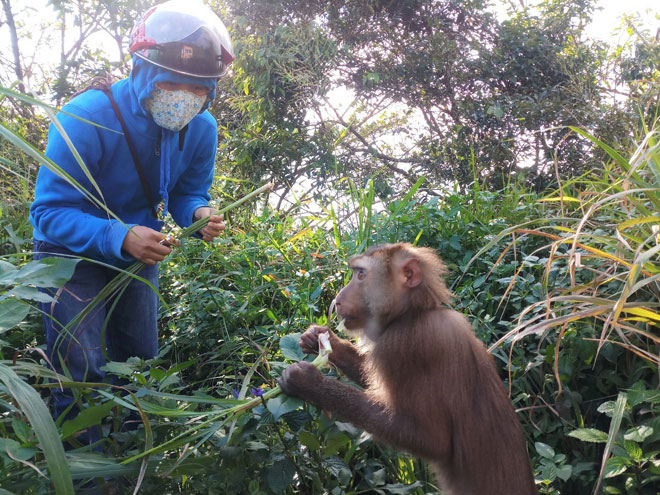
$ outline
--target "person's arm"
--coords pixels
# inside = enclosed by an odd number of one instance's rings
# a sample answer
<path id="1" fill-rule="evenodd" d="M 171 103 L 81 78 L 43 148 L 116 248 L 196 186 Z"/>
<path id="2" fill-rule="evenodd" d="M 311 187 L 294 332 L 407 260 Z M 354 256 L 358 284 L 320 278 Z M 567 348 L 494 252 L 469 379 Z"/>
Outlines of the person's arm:
<path id="1" fill-rule="evenodd" d="M 35 191 L 35 200 L 31 207 L 31 218 L 35 227 L 46 238 L 75 252 L 112 261 L 130 261 L 131 257 L 122 251 L 122 245 L 128 231 L 126 226 L 114 219 L 110 218 L 63 178 L 42 165 L 38 175 Z M 99 130 L 99 128 L 65 113 L 60 112 L 57 117 L 62 124 L 92 176 L 98 176 L 99 164 L 104 147 L 98 132 L 112 132 Z M 98 197 L 98 193 L 85 175 L 59 131 L 51 123 L 46 155 L 81 184 L 89 192 Z M 87 111 L 74 105 L 66 105 L 65 110 L 88 120 L 93 119 Z"/>
<path id="2" fill-rule="evenodd" d="M 199 130 L 206 134 L 200 137 L 197 152 L 186 170 L 179 178 L 169 197 L 169 210 L 176 223 L 182 227 L 187 227 L 200 218 L 211 216 L 209 223 L 199 233 L 205 241 L 210 241 L 222 231 L 225 226 L 223 217 L 215 214 L 215 210 L 208 206 L 210 198 L 209 191 L 213 182 L 217 143 L 217 126 L 206 119 Z M 188 135 L 187 139 L 192 136 Z"/>

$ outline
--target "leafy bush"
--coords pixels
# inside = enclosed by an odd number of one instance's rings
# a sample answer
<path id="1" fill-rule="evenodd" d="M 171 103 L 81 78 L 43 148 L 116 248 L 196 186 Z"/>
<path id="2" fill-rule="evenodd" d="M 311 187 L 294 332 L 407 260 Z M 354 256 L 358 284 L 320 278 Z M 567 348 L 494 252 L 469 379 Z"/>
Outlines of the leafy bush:
<path id="1" fill-rule="evenodd" d="M 478 190 L 422 199 L 420 181 L 405 197 L 387 204 L 378 204 L 372 183 L 361 189 L 346 181 L 341 184 L 344 203 L 329 206 L 324 216 L 295 211 L 285 216 L 268 208 L 255 215 L 238 213 L 232 217 L 227 234 L 212 245 L 188 238 L 161 266 L 161 354 L 153 360 L 108 364 L 106 370 L 128 382 L 123 386 L 72 384 L 90 406 L 75 420 L 52 426 L 49 437 L 76 445 L 75 434 L 88 427 L 102 428 L 105 456 L 78 448 L 67 454 L 68 462 L 51 469 L 52 455 L 29 429 L 34 426 L 23 405 L 12 405 L 16 390 L 0 384 L 2 446 L 12 455 L 0 454 L 2 486 L 25 495 L 49 490 L 50 479 L 39 476 L 36 469 L 75 481 L 79 489 L 92 477 L 102 486 L 106 477 L 140 478 L 140 493 L 333 493 L 436 493 L 431 474 L 423 464 L 400 452 L 373 443 L 368 435 L 299 401 L 279 397 L 265 400 L 249 411 L 226 418 L 228 408 L 239 408 L 271 389 L 287 361 L 303 359 L 295 337 L 310 323 L 328 324 L 327 307 L 347 279 L 346 258 L 374 243 L 406 241 L 434 247 L 447 262 L 458 309 L 468 314 L 480 338 L 490 346 L 529 441 L 529 451 L 542 493 L 589 493 L 599 482 L 605 493 L 653 493 L 658 481 L 657 342 L 655 338 L 657 262 L 654 171 L 657 161 L 652 135 L 645 143 L 645 167 L 633 165 L 621 181 L 614 165 L 605 169 L 606 176 L 567 185 L 546 199 L 514 188 L 495 194 Z M 25 346 L 39 349 L 44 340 L 25 311 L 38 280 L 19 276 L 33 271 L 35 265 L 2 261 L 3 300 L 21 298 L 21 312 L 4 331 L 1 350 L 6 356 Z M 47 399 L 52 376 L 38 352 L 1 365 L 5 377 L 29 383 Z M 340 222 L 334 206 L 354 213 Z M 610 150 L 617 167 L 628 162 Z"/>

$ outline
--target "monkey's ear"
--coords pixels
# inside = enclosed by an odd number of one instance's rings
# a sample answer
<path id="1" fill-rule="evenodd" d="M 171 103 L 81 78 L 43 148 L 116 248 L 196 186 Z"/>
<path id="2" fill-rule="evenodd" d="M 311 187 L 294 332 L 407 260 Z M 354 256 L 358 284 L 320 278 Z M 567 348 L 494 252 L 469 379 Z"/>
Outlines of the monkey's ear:
<path id="1" fill-rule="evenodd" d="M 423 276 L 421 268 L 419 261 L 415 258 L 410 258 L 403 263 L 402 269 L 402 273 L 404 277 L 404 286 L 408 288 L 412 288 L 416 287 L 421 284 L 423 280 Z"/>

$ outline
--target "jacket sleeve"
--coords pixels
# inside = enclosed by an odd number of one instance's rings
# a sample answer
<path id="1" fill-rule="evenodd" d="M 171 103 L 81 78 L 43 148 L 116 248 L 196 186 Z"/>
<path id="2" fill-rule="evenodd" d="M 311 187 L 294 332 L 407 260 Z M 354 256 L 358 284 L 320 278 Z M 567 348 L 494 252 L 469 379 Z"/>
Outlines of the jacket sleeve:
<path id="1" fill-rule="evenodd" d="M 129 255 L 122 253 L 121 246 L 128 231 L 126 226 L 108 216 L 106 212 L 97 207 L 65 179 L 42 165 L 38 175 L 35 191 L 35 200 L 31 207 L 31 219 L 36 229 L 47 239 L 80 254 L 113 262 L 134 260 Z M 60 111 L 57 117 L 89 171 L 92 177 L 97 176 L 104 147 L 99 135 L 100 128 Z M 54 163 L 68 173 L 90 193 L 100 197 L 79 165 L 60 132 L 52 123 L 49 130 L 46 154 Z M 93 119 L 85 110 L 74 105 L 67 105 L 62 109 L 88 120 Z"/>
<path id="2" fill-rule="evenodd" d="M 210 198 L 209 191 L 213 182 L 217 143 L 217 125 L 214 120 L 212 125 L 208 125 L 207 132 L 199 144 L 193 159 L 186 170 L 179 178 L 169 197 L 169 205 L 168 209 L 176 223 L 183 228 L 187 227 L 193 223 L 193 214 L 198 207 L 208 206 Z"/>

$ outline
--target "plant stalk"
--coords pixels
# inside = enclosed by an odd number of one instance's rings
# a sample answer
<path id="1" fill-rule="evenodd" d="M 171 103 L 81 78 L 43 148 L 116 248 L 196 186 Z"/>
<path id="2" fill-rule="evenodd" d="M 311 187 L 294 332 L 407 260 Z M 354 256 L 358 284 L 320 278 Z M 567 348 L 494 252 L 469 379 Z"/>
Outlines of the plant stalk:
<path id="1" fill-rule="evenodd" d="M 197 436 L 202 434 L 199 432 L 206 426 L 224 417 L 223 423 L 232 419 L 263 403 L 264 401 L 278 396 L 282 391 L 280 385 L 253 399 L 246 403 L 225 409 L 197 425 L 194 429 L 180 434 L 166 442 L 122 461 L 121 464 L 127 464 L 148 455 L 157 452 L 161 452 L 167 448 L 173 447 L 179 442 L 183 440 L 188 442 Z M 328 338 L 327 333 L 319 335 L 320 347 L 318 356 L 311 363 L 319 369 L 326 367 L 329 360 L 329 355 L 332 351 Z M 189 435 L 192 430 L 194 435 Z"/>

